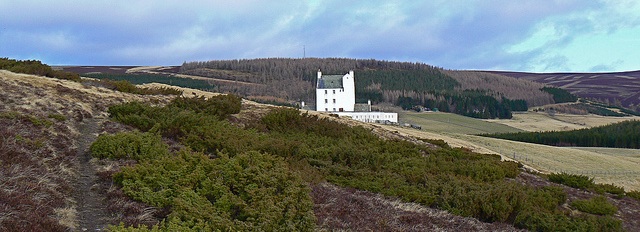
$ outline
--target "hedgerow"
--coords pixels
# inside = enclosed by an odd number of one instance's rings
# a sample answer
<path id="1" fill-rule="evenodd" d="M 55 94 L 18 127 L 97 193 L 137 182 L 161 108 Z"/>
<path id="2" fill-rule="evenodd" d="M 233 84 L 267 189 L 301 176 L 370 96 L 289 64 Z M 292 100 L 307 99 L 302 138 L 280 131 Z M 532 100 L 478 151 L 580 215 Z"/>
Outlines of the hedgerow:
<path id="1" fill-rule="evenodd" d="M 281 160 L 281 172 L 287 172 L 295 180 L 316 181 L 324 179 L 335 184 L 381 193 L 408 201 L 447 210 L 458 215 L 474 217 L 487 222 L 508 222 L 522 228 L 534 230 L 614 230 L 620 227 L 620 222 L 610 217 L 575 217 L 566 215 L 559 206 L 566 202 L 566 195 L 560 187 L 534 188 L 510 181 L 520 173 L 518 163 L 501 161 L 499 156 L 479 154 L 463 149 L 442 146 L 439 150 L 400 140 L 384 140 L 372 134 L 368 129 L 358 126 L 350 127 L 288 108 L 276 108 L 243 129 L 233 125 L 206 109 L 205 99 L 186 100 L 182 98 L 163 107 L 153 107 L 138 103 L 128 103 L 110 108 L 111 118 L 147 131 L 175 140 L 197 153 L 184 151 L 177 157 L 162 158 L 152 162 L 144 162 L 137 167 L 125 168 L 115 179 L 131 197 L 158 207 L 172 206 L 169 222 L 158 226 L 163 228 L 176 223 L 194 228 L 209 220 L 225 225 L 238 225 L 230 221 L 266 216 L 243 211 L 239 208 L 217 208 L 216 204 L 210 205 L 199 194 L 209 189 L 226 201 L 238 203 L 247 193 L 247 186 L 259 187 L 265 182 L 231 170 L 243 170 L 247 172 L 270 172 L 272 166 L 260 164 L 265 160 Z M 226 189 L 215 184 L 221 184 L 214 178 L 222 175 L 227 179 L 239 178 L 240 182 L 222 182 L 226 186 L 243 186 L 224 196 Z M 199 221 L 179 212 L 197 212 L 208 219 Z M 210 213 L 224 211 L 234 219 L 220 219 L 219 215 Z M 277 192 L 261 192 L 265 198 L 278 197 Z M 249 203 L 244 204 L 271 204 L 270 201 Z M 220 174 L 226 169 L 232 174 Z M 228 98 L 226 104 L 234 101 Z M 178 214 L 180 223 L 175 220 Z M 186 201 L 176 199 L 191 199 Z"/>

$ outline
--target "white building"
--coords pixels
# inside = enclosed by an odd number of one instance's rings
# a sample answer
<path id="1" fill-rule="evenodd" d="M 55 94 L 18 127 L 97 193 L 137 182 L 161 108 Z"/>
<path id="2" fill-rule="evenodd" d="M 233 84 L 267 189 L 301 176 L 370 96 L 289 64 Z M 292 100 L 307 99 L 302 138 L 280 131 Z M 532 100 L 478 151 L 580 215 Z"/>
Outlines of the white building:
<path id="1" fill-rule="evenodd" d="M 322 75 L 322 73 L 319 69 L 317 76 L 316 99 L 316 111 L 329 112 L 353 112 L 355 104 L 355 90 L 354 73 L 351 71 L 344 75 Z"/>
<path id="2" fill-rule="evenodd" d="M 340 116 L 344 116 L 351 117 L 352 119 L 364 122 L 375 123 L 383 123 L 387 121 L 390 122 L 396 123 L 398 122 L 397 113 L 379 112 L 334 112 Z"/>
<path id="3" fill-rule="evenodd" d="M 368 122 L 390 122 L 397 123 L 398 121 L 397 113 L 371 112 L 371 104 L 369 101 L 368 103 L 368 107 L 359 107 L 358 111 L 355 110 L 355 87 L 354 72 L 350 70 L 348 74 L 340 75 L 322 75 L 322 73 L 319 69 L 317 76 L 316 97 L 316 111 L 327 112 L 333 112 L 341 116 L 347 116 L 359 121 Z M 357 104 L 360 105 L 367 105 L 367 104 Z"/>

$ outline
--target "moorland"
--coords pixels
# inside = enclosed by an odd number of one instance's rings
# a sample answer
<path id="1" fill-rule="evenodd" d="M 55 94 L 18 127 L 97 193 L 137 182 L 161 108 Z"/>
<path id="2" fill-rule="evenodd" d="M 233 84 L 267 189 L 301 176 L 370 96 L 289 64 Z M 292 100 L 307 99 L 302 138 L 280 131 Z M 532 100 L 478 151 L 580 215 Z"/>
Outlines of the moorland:
<path id="1" fill-rule="evenodd" d="M 466 230 L 514 231 L 521 230 L 558 231 L 634 231 L 639 229 L 637 211 L 640 206 L 636 174 L 638 154 L 631 150 L 594 148 L 556 147 L 483 137 L 476 134 L 599 127 L 605 122 L 634 120 L 633 116 L 606 117 L 590 114 L 572 115 L 546 110 L 512 114 L 512 118 L 483 120 L 449 113 L 400 111 L 405 121 L 422 125 L 422 130 L 399 126 L 367 124 L 327 114 L 257 103 L 232 94 L 222 94 L 161 84 L 134 85 L 126 81 L 94 79 L 70 75 L 33 75 L 0 70 L 3 103 L 0 116 L 2 140 L 0 193 L 5 200 L 0 209 L 0 227 L 4 230 L 46 230 L 51 231 L 107 229 L 116 231 L 175 230 L 391 230 L 395 231 Z M 133 71 L 166 69 L 108 67 L 103 70 Z M 540 103 L 539 108 L 555 107 Z M 217 86 L 224 81 L 210 82 Z"/>

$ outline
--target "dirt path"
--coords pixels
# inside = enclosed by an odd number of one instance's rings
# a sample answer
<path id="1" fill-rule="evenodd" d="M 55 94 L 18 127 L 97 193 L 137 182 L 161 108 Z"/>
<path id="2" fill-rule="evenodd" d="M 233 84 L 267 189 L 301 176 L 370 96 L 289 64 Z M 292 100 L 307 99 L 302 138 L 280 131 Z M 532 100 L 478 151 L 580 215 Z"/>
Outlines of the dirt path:
<path id="1" fill-rule="evenodd" d="M 99 191 L 98 179 L 94 165 L 90 162 L 91 158 L 89 151 L 89 147 L 97 137 L 100 123 L 98 119 L 89 118 L 83 121 L 78 127 L 80 134 L 77 140 L 78 152 L 79 171 L 80 177 L 76 187 L 76 196 L 79 225 L 78 227 L 80 231 L 99 231 L 104 230 L 109 223 L 108 219 L 109 214 L 107 211 L 107 207 L 104 196 Z"/>

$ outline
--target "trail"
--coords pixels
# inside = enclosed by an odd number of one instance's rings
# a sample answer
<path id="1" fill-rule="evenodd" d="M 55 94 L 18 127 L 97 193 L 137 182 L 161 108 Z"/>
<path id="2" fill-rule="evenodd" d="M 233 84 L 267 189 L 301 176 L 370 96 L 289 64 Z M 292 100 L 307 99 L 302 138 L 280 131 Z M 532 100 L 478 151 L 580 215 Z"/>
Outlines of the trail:
<path id="1" fill-rule="evenodd" d="M 90 163 L 91 157 L 89 150 L 90 145 L 96 140 L 99 129 L 99 123 L 97 119 L 89 118 L 81 122 L 78 127 L 80 134 L 77 140 L 79 169 L 80 178 L 77 184 L 75 196 L 77 202 L 77 206 L 79 226 L 78 227 L 79 231 L 100 231 L 105 229 L 109 223 L 108 216 L 107 207 L 104 196 L 100 192 L 98 179 L 94 165 Z"/>

